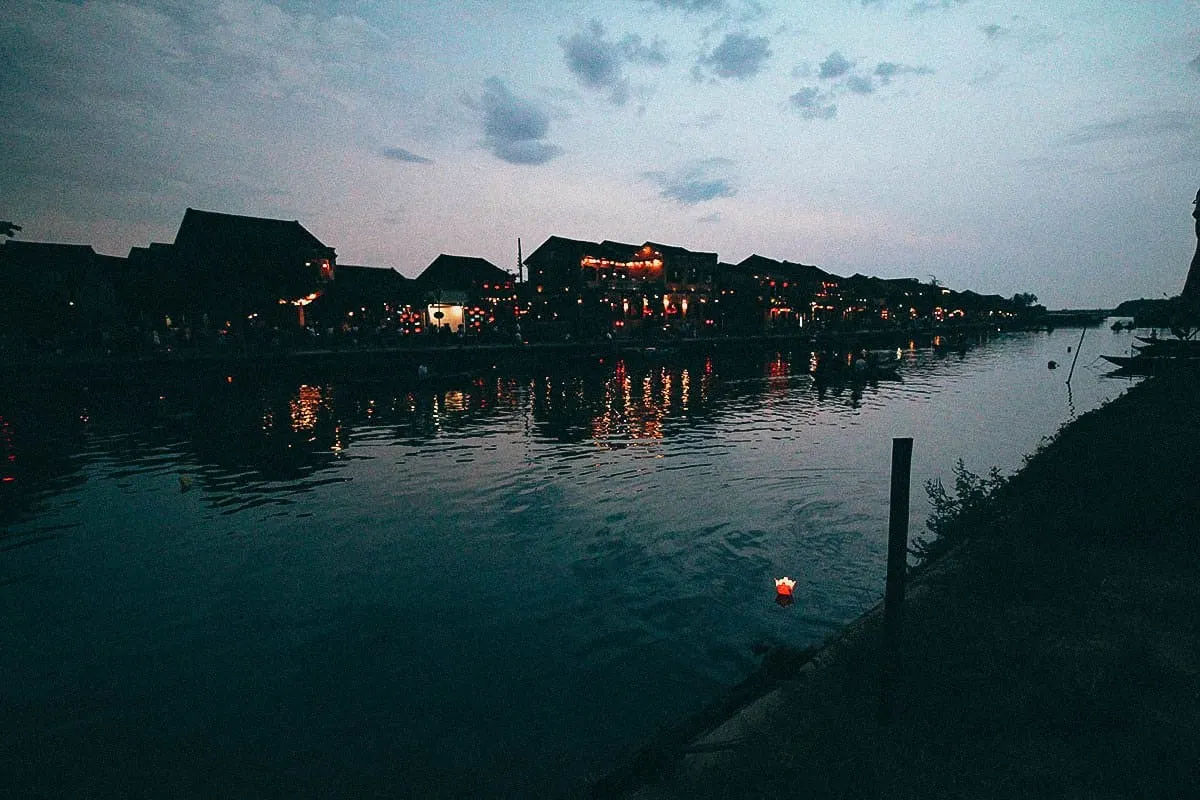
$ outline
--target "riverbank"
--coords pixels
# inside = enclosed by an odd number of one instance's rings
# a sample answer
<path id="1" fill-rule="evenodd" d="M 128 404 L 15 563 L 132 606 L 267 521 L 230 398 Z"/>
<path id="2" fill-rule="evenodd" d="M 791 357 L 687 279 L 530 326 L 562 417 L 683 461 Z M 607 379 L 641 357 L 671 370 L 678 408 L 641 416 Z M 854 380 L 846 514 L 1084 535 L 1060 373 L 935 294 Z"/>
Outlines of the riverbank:
<path id="1" fill-rule="evenodd" d="M 811 658 L 784 659 L 744 695 L 758 699 L 726 713 L 705 728 L 650 747 L 630 768 L 597 785 L 596 795 L 641 798 L 798 796 L 828 798 L 1032 797 L 1174 797 L 1191 795 L 1200 778 L 1200 508 L 1195 489 L 1200 468 L 1200 375 L 1154 378 L 1066 427 L 993 495 L 965 542 L 919 572 L 910 583 L 894 717 L 887 724 L 879 720 L 880 617 L 868 613 Z M 922 486 L 913 486 L 913 502 L 923 502 Z"/>

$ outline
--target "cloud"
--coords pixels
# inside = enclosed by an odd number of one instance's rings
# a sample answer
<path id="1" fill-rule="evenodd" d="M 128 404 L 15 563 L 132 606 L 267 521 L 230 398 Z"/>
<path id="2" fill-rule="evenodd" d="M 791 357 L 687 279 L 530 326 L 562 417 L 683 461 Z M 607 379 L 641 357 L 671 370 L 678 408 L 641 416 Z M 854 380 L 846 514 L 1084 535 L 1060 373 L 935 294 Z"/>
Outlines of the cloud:
<path id="1" fill-rule="evenodd" d="M 1014 44 L 1021 52 L 1033 52 L 1055 42 L 1060 36 L 1041 23 L 1034 22 L 1015 14 L 1010 21 L 1010 26 L 993 23 L 979 26 L 978 30 L 991 42 L 998 44 L 1002 42 Z"/>
<path id="2" fill-rule="evenodd" d="M 853 68 L 853 63 L 849 61 L 838 51 L 833 51 L 819 66 L 818 77 L 825 79 L 830 79 L 839 77 L 849 72 Z"/>
<path id="3" fill-rule="evenodd" d="M 979 28 L 989 40 L 995 40 L 1009 34 L 1009 29 L 998 24 L 992 23 Z"/>
<path id="4" fill-rule="evenodd" d="M 722 175 L 733 162 L 723 158 L 709 158 L 697 161 L 685 166 L 673 173 L 654 171 L 643 173 L 643 177 L 658 185 L 663 198 L 674 200 L 683 205 L 695 205 L 723 197 L 731 197 L 737 193 L 728 176 Z"/>
<path id="5" fill-rule="evenodd" d="M 681 122 L 680 126 L 684 128 L 695 128 L 699 130 L 707 130 L 711 128 L 724 118 L 725 115 L 719 111 L 710 111 L 699 114 L 694 120 Z"/>
<path id="6" fill-rule="evenodd" d="M 411 163 L 424 164 L 428 164 L 433 163 L 432 160 L 415 154 L 405 149 L 396 147 L 390 147 L 383 150 L 382 155 L 387 158 L 394 160 Z"/>
<path id="7" fill-rule="evenodd" d="M 808 119 L 833 119 L 837 112 L 837 106 L 832 101 L 832 95 L 826 93 L 815 87 L 806 87 L 790 96 L 789 101 L 800 113 L 801 117 Z"/>
<path id="8" fill-rule="evenodd" d="M 746 79 L 758 73 L 771 54 L 767 37 L 755 37 L 743 32 L 734 32 L 726 35 L 722 42 L 708 54 L 701 57 L 696 67 L 708 67 L 718 77 L 727 78 Z"/>
<path id="9" fill-rule="evenodd" d="M 647 64 L 659 66 L 664 65 L 669 61 L 662 41 L 657 39 L 650 45 L 643 44 L 641 37 L 635 33 L 624 36 L 619 44 L 621 53 L 630 63 Z"/>
<path id="10" fill-rule="evenodd" d="M 592 20 L 584 31 L 558 41 L 563 49 L 568 69 L 587 87 L 595 89 L 607 89 L 613 102 L 622 105 L 628 98 L 628 81 L 623 77 L 619 52 L 615 44 L 605 38 L 603 27 L 598 21 Z"/>
<path id="11" fill-rule="evenodd" d="M 828 82 L 819 86 L 806 86 L 789 97 L 790 104 L 806 119 L 833 119 L 837 114 L 837 106 L 834 100 L 839 95 L 848 92 L 858 95 L 872 94 L 880 87 L 889 85 L 897 76 L 907 74 L 930 74 L 933 70 L 922 66 L 917 67 L 891 62 L 879 62 L 873 71 L 856 70 L 855 65 L 837 50 L 828 55 L 815 72 L 816 77 Z M 815 71 L 805 66 L 792 70 L 793 77 L 812 77 Z"/>
<path id="12" fill-rule="evenodd" d="M 549 115 L 529 101 L 513 94 L 501 79 L 493 77 L 485 81 L 485 90 L 478 107 L 483 111 L 485 140 L 487 145 L 497 157 L 511 164 L 544 164 L 562 152 L 560 148 L 544 140 L 549 130 Z"/>
<path id="13" fill-rule="evenodd" d="M 611 102 L 622 106 L 629 98 L 629 82 L 624 73 L 625 62 L 658 65 L 666 64 L 667 60 L 661 41 L 657 40 L 650 45 L 644 44 L 640 36 L 630 33 L 618 43 L 607 38 L 602 24 L 596 20 L 591 20 L 583 31 L 559 39 L 569 71 L 589 88 L 608 91 Z"/>
<path id="14" fill-rule="evenodd" d="M 319 155 L 329 142 L 351 138 L 348 130 L 364 95 L 382 94 L 394 67 L 387 61 L 393 43 L 361 19 L 337 15 L 317 23 L 264 2 L 179 5 L 174 11 L 162 3 L 91 3 L 56 6 L 51 14 L 41 3 L 8 14 L 0 28 L 0 62 L 11 87 L 20 86 L 23 102 L 7 103 L 0 124 L 0 140 L 6 144 L 6 168 L 0 176 L 0 196 L 12 196 L 18 186 L 26 206 L 51 209 L 55 215 L 93 219 L 103 213 L 159 222 L 169 217 L 162 209 L 178 206 L 257 208 L 263 213 L 301 213 L 298 209 L 314 200 L 287 196 L 299 170 L 288 148 Z M 320 125 L 297 126 L 298 119 L 322 120 Z M 106 232 L 96 246 L 112 246 Z"/>
<path id="15" fill-rule="evenodd" d="M 963 4 L 968 0 L 920 0 L 912 5 L 909 13 L 916 14 L 920 14 L 933 11 L 950 9 Z"/>
<path id="16" fill-rule="evenodd" d="M 864 75 L 851 75 L 846 80 L 845 84 L 848 89 L 857 94 L 868 94 L 874 91 L 875 87 L 871 77 Z"/>
<path id="17" fill-rule="evenodd" d="M 881 83 L 886 85 L 895 77 L 899 75 L 909 74 L 916 75 L 928 75 L 933 73 L 932 69 L 926 66 L 911 66 L 890 62 L 879 62 L 876 67 L 873 74 L 880 79 Z"/>
<path id="18" fill-rule="evenodd" d="M 987 67 L 977 68 L 972 76 L 967 83 L 972 86 L 985 86 L 994 83 L 1007 68 L 1003 65 L 992 65 Z"/>
<path id="19" fill-rule="evenodd" d="M 1107 122 L 1089 124 L 1081 127 L 1074 132 L 1061 138 L 1057 144 L 1063 146 L 1080 146 L 1104 141 L 1155 138 L 1167 135 L 1196 131 L 1197 125 L 1194 116 L 1180 111 L 1165 111 L 1154 113 L 1129 116 Z"/>
<path id="20" fill-rule="evenodd" d="M 667 9 L 681 10 L 691 12 L 698 12 L 719 11 L 725 8 L 725 0 L 650 0 L 661 7 Z"/>

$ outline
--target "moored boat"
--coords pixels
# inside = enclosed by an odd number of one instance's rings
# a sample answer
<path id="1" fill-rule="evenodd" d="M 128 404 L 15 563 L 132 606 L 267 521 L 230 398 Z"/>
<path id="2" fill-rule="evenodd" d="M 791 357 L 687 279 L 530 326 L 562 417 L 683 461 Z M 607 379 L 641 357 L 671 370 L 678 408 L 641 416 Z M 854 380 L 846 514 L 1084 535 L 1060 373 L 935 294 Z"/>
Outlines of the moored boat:
<path id="1" fill-rule="evenodd" d="M 1160 339 L 1141 337 L 1134 337 L 1138 340 L 1132 347 L 1142 355 L 1200 355 L 1200 340 L 1170 339 Z"/>
<path id="2" fill-rule="evenodd" d="M 1200 350 L 1191 355 L 1172 354 L 1162 355 L 1139 354 L 1130 356 L 1117 356 L 1101 355 L 1103 359 L 1118 367 L 1121 374 L 1130 375 L 1150 375 L 1174 370 L 1200 368 Z"/>

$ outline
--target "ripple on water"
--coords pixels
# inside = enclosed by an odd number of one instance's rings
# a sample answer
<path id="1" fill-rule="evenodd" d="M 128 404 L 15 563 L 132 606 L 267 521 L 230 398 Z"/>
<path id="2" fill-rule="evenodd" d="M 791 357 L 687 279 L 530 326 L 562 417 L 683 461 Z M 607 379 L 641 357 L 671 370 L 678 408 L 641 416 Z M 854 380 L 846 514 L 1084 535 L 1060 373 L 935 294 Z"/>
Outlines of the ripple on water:
<path id="1" fill-rule="evenodd" d="M 0 584 L 15 613 L 0 616 L 0 641 L 20 640 L 53 654 L 64 675 L 113 675 L 96 702 L 69 720 L 27 714 L 28 759 L 47 738 L 74 730 L 82 753 L 97 733 L 117 728 L 131 702 L 147 715 L 213 702 L 215 718 L 251 729 L 246 739 L 274 736 L 249 720 L 269 707 L 288 708 L 293 731 L 310 731 L 303 744 L 379 753 L 361 713 L 402 734 L 400 752 L 461 787 L 490 773 L 514 752 L 550 752 L 556 787 L 613 767 L 615 758 L 753 670 L 752 644 L 813 644 L 877 602 L 882 590 L 886 545 L 889 439 L 914 435 L 914 520 L 921 512 L 919 479 L 946 476 L 959 456 L 974 469 L 1010 468 L 1070 413 L 1082 413 L 1116 392 L 1079 370 L 1070 397 L 1044 364 L 1079 339 L 1072 336 L 1033 336 L 947 358 L 918 350 L 902 354 L 903 381 L 820 393 L 805 378 L 772 379 L 743 364 L 732 379 L 691 368 L 685 402 L 682 374 L 661 367 L 648 376 L 628 366 L 628 395 L 614 374 L 526 379 L 446 395 L 325 387 L 311 409 L 292 387 L 264 387 L 264 398 L 214 399 L 207 413 L 144 424 L 94 403 L 82 445 L 71 444 L 43 459 L 54 466 L 30 517 L 0 534 Z M 119 669 L 96 671 L 98 653 L 114 668 L 144 664 L 147 652 L 171 654 L 155 666 L 162 685 L 150 699 L 122 683 Z M 68 684 L 1 650 L 0 670 L 51 698 Z M 205 721 L 181 712 L 168 747 L 203 737 Z M 774 603 L 774 577 L 797 580 L 795 604 L 784 609 Z M 196 676 L 228 676 L 230 690 L 195 694 Z M 278 770 L 304 771 L 280 745 Z M 179 472 L 195 478 L 185 494 L 173 480 Z M 333 702 L 312 704 L 313 686 Z M 446 788 L 431 780 L 415 796 Z M 243 714 L 241 697 L 261 698 Z"/>

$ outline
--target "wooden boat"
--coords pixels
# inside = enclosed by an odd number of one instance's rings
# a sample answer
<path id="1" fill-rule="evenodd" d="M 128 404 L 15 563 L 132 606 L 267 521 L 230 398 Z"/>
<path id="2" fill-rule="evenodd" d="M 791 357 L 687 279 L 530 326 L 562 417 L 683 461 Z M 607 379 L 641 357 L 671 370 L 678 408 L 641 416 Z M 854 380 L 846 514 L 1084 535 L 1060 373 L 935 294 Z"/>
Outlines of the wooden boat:
<path id="1" fill-rule="evenodd" d="M 902 382 L 903 378 L 898 368 L 889 364 L 872 364 L 865 367 L 843 366 L 819 368 L 811 372 L 813 380 L 819 385 L 852 384 L 860 385 L 884 381 L 893 381 Z"/>
<path id="2" fill-rule="evenodd" d="M 1135 350 L 1144 355 L 1200 355 L 1200 340 L 1166 339 L 1154 339 L 1143 337 L 1135 337 L 1137 341 L 1133 346 Z"/>
<path id="3" fill-rule="evenodd" d="M 1200 368 L 1200 351 L 1193 355 L 1151 355 L 1141 354 L 1130 356 L 1114 356 L 1102 355 L 1101 358 L 1117 366 L 1121 374 L 1130 375 L 1150 375 L 1183 369 L 1195 369 Z"/>

